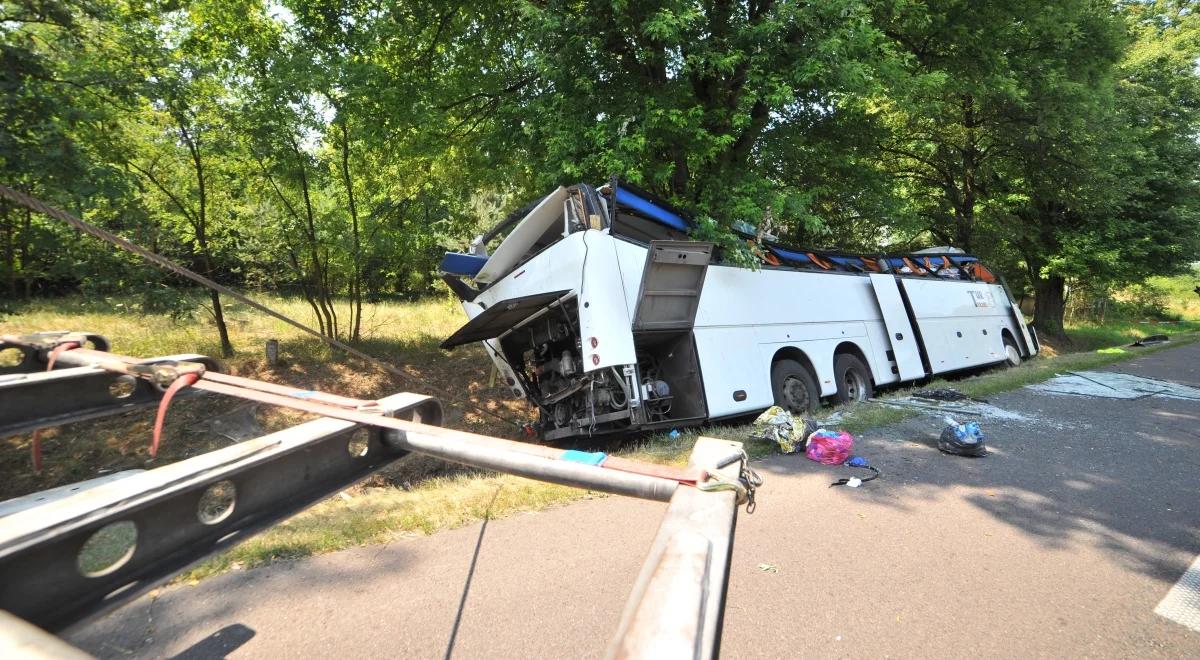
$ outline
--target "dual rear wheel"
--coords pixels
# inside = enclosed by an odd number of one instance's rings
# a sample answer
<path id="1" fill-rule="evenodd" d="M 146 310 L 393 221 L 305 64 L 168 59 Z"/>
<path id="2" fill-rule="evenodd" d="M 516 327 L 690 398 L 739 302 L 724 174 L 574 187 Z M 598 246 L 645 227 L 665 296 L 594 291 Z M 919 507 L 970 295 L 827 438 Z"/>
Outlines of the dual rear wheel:
<path id="1" fill-rule="evenodd" d="M 801 414 L 811 412 L 820 405 L 820 390 L 815 376 L 809 368 L 797 360 L 786 358 L 775 361 L 770 374 L 775 403 L 793 413 Z M 837 392 L 833 398 L 836 403 L 868 400 L 873 394 L 872 380 L 869 369 L 860 359 L 851 354 L 842 353 L 834 356 L 834 375 L 837 385 Z"/>

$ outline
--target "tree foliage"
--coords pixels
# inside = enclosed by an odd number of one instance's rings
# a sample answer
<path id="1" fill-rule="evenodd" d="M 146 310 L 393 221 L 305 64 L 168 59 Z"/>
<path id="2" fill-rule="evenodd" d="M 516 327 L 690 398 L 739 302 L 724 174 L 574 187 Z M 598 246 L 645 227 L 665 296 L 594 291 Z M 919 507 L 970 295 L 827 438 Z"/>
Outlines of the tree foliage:
<path id="1" fill-rule="evenodd" d="M 697 214 L 699 235 L 737 249 L 729 227 L 745 223 L 812 246 L 879 251 L 953 244 L 975 251 L 1006 274 L 1014 290 L 1036 292 L 1039 328 L 1060 332 L 1064 299 L 1072 287 L 1103 289 L 1186 268 L 1200 254 L 1200 75 L 1200 20 L 1188 1 L 832 0 L 815 4 L 785 0 L 569 0 L 394 3 L 380 0 L 4 0 L 0 2 L 0 180 L 65 207 L 228 284 L 288 290 L 304 295 L 322 332 L 358 339 L 363 333 L 363 302 L 382 296 L 422 296 L 433 290 L 440 250 L 459 246 L 482 226 L 556 184 L 624 177 Z M 173 278 L 8 204 L 0 203 L 0 289 L 13 297 L 67 292 L 142 292 L 147 310 L 182 313 Z M 214 293 L 204 308 L 221 328 L 221 300 Z"/>

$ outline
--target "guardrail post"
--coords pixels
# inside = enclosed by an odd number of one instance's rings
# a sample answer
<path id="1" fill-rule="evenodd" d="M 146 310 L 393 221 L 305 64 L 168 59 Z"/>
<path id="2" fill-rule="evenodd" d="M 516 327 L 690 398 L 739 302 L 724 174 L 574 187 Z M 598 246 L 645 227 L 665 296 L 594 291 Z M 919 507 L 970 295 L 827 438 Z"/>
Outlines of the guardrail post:
<path id="1" fill-rule="evenodd" d="M 608 650 L 608 658 L 714 658 L 718 654 L 730 558 L 738 505 L 734 491 L 704 491 L 694 488 L 679 488 L 674 494 L 624 611 L 618 631 Z M 689 464 L 699 467 L 710 466 L 742 448 L 742 443 L 703 437 L 696 442 Z M 719 470 L 726 477 L 734 481 L 740 474 L 741 462 L 737 461 Z"/>

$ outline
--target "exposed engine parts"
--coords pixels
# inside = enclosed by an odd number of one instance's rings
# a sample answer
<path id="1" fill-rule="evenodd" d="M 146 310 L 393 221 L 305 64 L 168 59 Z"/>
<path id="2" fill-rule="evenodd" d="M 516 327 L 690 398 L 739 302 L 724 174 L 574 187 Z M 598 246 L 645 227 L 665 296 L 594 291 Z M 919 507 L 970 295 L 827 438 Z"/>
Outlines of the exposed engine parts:
<path id="1" fill-rule="evenodd" d="M 628 365 L 623 368 L 607 367 L 586 373 L 581 340 L 576 322 L 577 310 L 575 301 L 567 302 L 500 338 L 505 358 L 540 411 L 543 436 L 550 439 L 583 433 L 590 435 L 615 431 L 630 426 L 632 422 L 642 425 L 669 421 L 673 398 L 671 385 L 663 375 L 653 352 L 639 353 L 638 365 Z"/>

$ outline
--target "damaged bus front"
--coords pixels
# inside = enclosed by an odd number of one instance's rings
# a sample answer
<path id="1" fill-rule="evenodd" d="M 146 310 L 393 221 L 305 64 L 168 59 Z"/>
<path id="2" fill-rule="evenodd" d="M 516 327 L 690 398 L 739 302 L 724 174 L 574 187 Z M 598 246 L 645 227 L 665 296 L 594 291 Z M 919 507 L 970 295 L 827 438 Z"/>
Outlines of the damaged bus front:
<path id="1" fill-rule="evenodd" d="M 509 217 L 488 234 L 475 238 L 469 254 L 450 254 L 442 265 L 446 281 L 459 297 L 470 321 L 442 344 L 444 349 L 480 340 L 515 396 L 526 397 L 539 408 L 542 436 L 551 440 L 577 435 L 594 435 L 635 428 L 651 428 L 704 420 L 706 414 L 695 348 L 689 331 L 712 246 L 694 242 L 649 246 L 613 241 L 610 212 L 613 188 L 563 187 Z M 631 216 L 621 219 L 631 231 L 649 231 L 648 239 L 685 239 L 686 224 L 677 229 Z M 669 296 L 641 289 L 657 280 L 672 288 Z M 623 204 L 635 199 L 633 193 L 616 192 Z M 489 255 L 486 245 L 502 235 L 502 240 Z M 643 270 L 658 274 L 648 282 L 641 281 Z"/>

